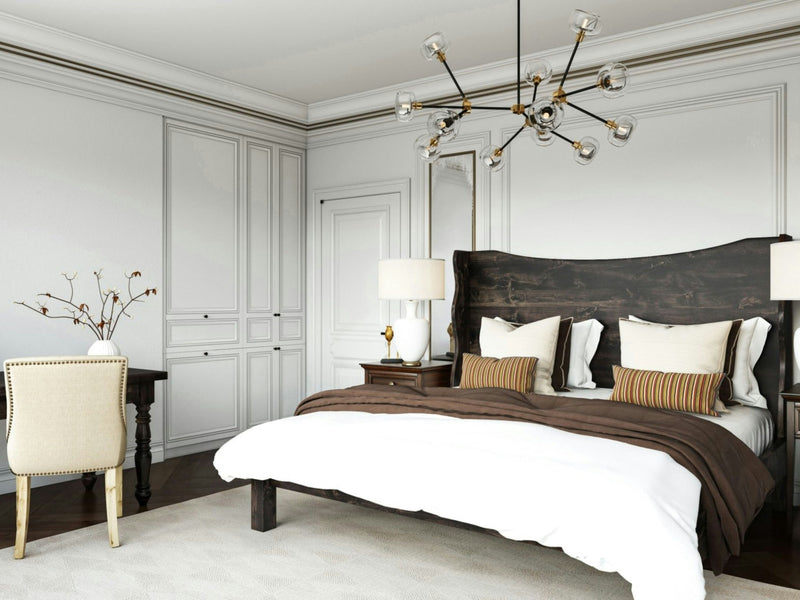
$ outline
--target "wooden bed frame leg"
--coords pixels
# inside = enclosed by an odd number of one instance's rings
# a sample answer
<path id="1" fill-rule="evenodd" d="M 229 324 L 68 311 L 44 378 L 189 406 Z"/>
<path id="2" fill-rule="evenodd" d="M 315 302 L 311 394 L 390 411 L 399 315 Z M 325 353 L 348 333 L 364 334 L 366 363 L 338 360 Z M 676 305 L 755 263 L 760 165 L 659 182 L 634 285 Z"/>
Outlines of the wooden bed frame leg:
<path id="1" fill-rule="evenodd" d="M 271 480 L 257 480 L 253 479 L 251 482 L 251 529 L 263 532 L 276 528 L 276 488 Z"/>

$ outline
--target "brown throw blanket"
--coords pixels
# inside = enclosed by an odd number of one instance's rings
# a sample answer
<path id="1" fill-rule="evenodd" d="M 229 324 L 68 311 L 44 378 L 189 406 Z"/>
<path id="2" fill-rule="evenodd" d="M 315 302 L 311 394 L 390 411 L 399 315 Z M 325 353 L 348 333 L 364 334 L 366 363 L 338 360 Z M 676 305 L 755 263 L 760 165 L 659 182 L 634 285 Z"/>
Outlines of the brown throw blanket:
<path id="1" fill-rule="evenodd" d="M 496 388 L 475 390 L 440 388 L 421 389 L 378 385 L 362 385 L 345 389 L 324 391 L 306 398 L 296 409 L 297 415 L 325 410 L 383 413 L 432 413 L 464 418 L 509 420 L 538 423 L 575 433 L 607 438 L 665 452 L 699 479 L 702 485 L 700 500 L 704 521 L 709 563 L 715 574 L 720 574 L 730 554 L 738 555 L 745 532 L 775 484 L 767 469 L 748 447 L 728 431 L 714 423 L 685 414 L 615 402 L 520 393 Z"/>

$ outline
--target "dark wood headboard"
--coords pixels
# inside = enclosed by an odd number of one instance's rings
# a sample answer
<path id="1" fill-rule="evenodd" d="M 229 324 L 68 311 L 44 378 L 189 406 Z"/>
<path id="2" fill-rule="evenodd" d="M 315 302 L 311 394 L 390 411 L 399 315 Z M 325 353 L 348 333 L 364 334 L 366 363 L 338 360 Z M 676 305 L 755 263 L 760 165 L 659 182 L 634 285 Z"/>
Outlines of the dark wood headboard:
<path id="1" fill-rule="evenodd" d="M 772 324 L 764 351 L 755 369 L 761 392 L 767 398 L 779 435 L 783 435 L 783 403 L 779 401 L 779 392 L 791 383 L 787 365 L 791 364 L 790 328 L 791 324 L 791 303 L 770 301 L 770 244 L 791 238 L 783 236 L 771 238 L 750 238 L 707 249 L 668 255 L 619 259 L 582 260 L 524 257 L 496 251 L 454 252 L 455 290 L 452 313 L 455 342 L 455 357 L 451 379 L 454 386 L 460 382 L 462 352 L 479 353 L 479 334 L 481 318 L 498 316 L 509 321 L 525 323 L 556 315 L 573 316 L 577 322 L 589 318 L 598 319 L 605 327 L 591 368 L 598 387 L 613 387 L 611 365 L 620 361 L 618 319 L 632 314 L 645 319 L 667 323 L 688 324 L 760 316 Z"/>

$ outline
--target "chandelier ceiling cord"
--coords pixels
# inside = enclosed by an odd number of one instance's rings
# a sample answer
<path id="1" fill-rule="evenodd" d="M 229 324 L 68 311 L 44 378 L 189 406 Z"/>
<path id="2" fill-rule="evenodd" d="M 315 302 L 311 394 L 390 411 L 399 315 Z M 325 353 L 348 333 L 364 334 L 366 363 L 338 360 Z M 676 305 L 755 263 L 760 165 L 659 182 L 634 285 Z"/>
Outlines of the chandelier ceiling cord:
<path id="1" fill-rule="evenodd" d="M 570 97 L 597 88 L 605 97 L 614 98 L 622 94 L 629 81 L 628 69 L 620 63 L 608 63 L 599 70 L 595 83 L 569 92 L 563 89 L 579 45 L 585 38 L 600 33 L 601 25 L 598 15 L 578 9 L 574 10 L 569 20 L 570 27 L 576 34 L 576 41 L 558 87 L 549 99 L 536 100 L 539 86 L 547 84 L 552 76 L 552 67 L 545 61 L 541 60 L 526 65 L 523 74 L 521 64 L 521 0 L 517 0 L 517 102 L 510 107 L 511 113 L 523 115 L 525 123 L 501 146 L 488 145 L 480 151 L 480 162 L 492 171 L 500 170 L 505 164 L 503 151 L 525 128 L 530 128 L 532 137 L 538 145 L 549 146 L 558 137 L 573 146 L 575 161 L 582 165 L 589 164 L 598 154 L 598 141 L 589 135 L 579 140 L 573 140 L 557 131 L 563 120 L 565 106 L 569 106 L 588 116 L 601 122 L 608 128 L 608 141 L 615 146 L 623 146 L 628 142 L 637 123 L 635 118 L 629 115 L 622 115 L 615 119 L 605 119 L 575 104 Z M 428 132 L 415 140 L 415 149 L 422 160 L 431 163 L 442 154 L 442 145 L 456 137 L 463 117 L 475 110 L 509 111 L 508 107 L 494 106 L 474 106 L 463 91 L 447 61 L 445 52 L 450 44 L 440 31 L 424 39 L 421 48 L 422 55 L 429 60 L 437 59 L 442 63 L 461 96 L 461 105 L 421 104 L 412 92 L 401 91 L 396 94 L 395 113 L 398 121 L 407 122 L 414 118 L 414 112 L 426 108 L 438 109 L 429 116 L 427 123 Z M 522 104 L 522 78 L 534 88 L 530 104 Z"/>

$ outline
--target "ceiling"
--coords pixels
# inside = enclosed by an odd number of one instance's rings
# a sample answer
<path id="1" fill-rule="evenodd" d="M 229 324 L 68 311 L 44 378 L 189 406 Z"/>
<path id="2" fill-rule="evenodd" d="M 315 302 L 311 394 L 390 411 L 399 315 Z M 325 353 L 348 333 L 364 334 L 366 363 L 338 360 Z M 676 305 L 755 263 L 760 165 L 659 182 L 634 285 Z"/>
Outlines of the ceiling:
<path id="1" fill-rule="evenodd" d="M 451 40 L 448 62 L 455 71 L 516 57 L 516 3 L 512 0 L 405 0 L 397 3 L 386 0 L 136 0 L 0 0 L 0 12 L 293 100 L 310 104 L 441 74 L 441 66 L 426 61 L 419 53 L 420 42 L 434 31 L 442 31 Z M 744 0 L 592 0 L 581 7 L 602 16 L 602 36 L 610 36 L 758 2 Z M 544 0 L 522 0 L 522 54 L 530 54 L 572 44 L 574 37 L 566 23 L 573 6 Z"/>

